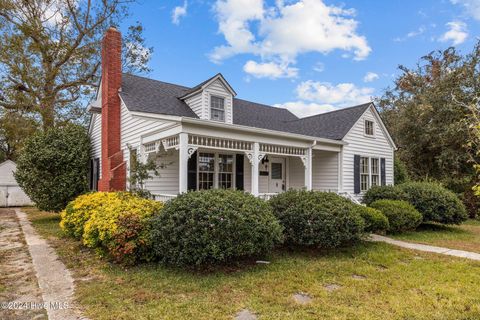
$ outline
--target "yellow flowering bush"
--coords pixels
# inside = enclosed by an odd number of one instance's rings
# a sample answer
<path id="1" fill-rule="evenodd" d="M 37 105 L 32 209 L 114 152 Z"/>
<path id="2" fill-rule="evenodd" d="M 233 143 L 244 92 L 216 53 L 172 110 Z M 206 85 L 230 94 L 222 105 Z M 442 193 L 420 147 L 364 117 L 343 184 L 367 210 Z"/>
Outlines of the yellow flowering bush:
<path id="1" fill-rule="evenodd" d="M 82 238 L 85 223 L 87 222 L 94 210 L 98 210 L 104 203 L 110 203 L 111 199 L 117 197 L 116 193 L 98 192 L 90 193 L 78 196 L 75 200 L 71 201 L 61 213 L 61 218 L 60 227 L 65 233 L 78 239 Z"/>
<path id="2" fill-rule="evenodd" d="M 79 197 L 70 203 L 62 214 L 61 227 L 66 233 L 81 239 L 85 246 L 97 249 L 98 252 L 108 255 L 117 262 L 131 265 L 139 260 L 150 260 L 152 256 L 150 248 L 151 243 L 150 236 L 150 218 L 159 214 L 163 203 L 138 197 L 126 192 L 96 192 Z"/>

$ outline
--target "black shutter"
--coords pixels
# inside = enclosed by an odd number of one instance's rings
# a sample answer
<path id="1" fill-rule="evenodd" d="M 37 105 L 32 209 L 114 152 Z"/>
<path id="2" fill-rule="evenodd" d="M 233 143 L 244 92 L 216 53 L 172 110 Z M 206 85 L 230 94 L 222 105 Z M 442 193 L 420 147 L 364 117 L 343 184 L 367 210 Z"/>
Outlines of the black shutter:
<path id="1" fill-rule="evenodd" d="M 236 154 L 236 169 L 235 173 L 236 175 L 235 177 L 236 181 L 236 189 L 239 190 L 244 190 L 244 155 L 242 154 Z"/>
<path id="2" fill-rule="evenodd" d="M 385 158 L 381 158 L 380 161 L 380 167 L 381 181 L 381 185 L 384 186 L 386 185 L 386 176 L 385 172 L 386 160 Z"/>
<path id="3" fill-rule="evenodd" d="M 191 190 L 195 191 L 197 188 L 197 152 L 195 151 L 188 160 L 188 164 L 187 166 L 188 170 L 187 183 L 187 187 L 189 191 Z"/>
<path id="4" fill-rule="evenodd" d="M 354 192 L 355 194 L 359 194 L 361 192 L 360 183 L 360 155 L 354 155 Z"/>
<path id="5" fill-rule="evenodd" d="M 98 182 L 100 178 L 100 160 L 99 158 L 95 158 L 93 161 L 93 169 L 92 173 L 93 177 L 92 190 L 98 191 Z"/>
<path id="6" fill-rule="evenodd" d="M 90 158 L 88 168 L 89 172 L 88 181 L 89 186 L 89 190 L 91 191 L 95 190 L 93 188 L 94 174 L 93 170 L 94 166 L 94 160 Z"/>

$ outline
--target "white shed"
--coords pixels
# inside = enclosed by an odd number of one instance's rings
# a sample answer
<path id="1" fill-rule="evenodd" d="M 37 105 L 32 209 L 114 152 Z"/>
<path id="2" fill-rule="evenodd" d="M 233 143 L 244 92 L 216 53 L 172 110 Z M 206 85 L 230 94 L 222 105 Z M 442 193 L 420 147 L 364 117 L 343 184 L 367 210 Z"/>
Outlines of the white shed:
<path id="1" fill-rule="evenodd" d="M 16 169 L 16 165 L 12 160 L 8 160 L 0 164 L 0 207 L 6 207 L 23 206 L 32 205 L 32 202 L 19 186 L 14 177 L 14 173 Z"/>

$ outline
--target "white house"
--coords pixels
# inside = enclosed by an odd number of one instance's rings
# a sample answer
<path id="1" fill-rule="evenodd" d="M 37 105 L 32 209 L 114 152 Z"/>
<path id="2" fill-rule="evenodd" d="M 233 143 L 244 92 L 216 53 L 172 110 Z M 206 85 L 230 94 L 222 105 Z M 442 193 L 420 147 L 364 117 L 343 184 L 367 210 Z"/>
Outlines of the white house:
<path id="1" fill-rule="evenodd" d="M 0 207 L 28 206 L 33 204 L 32 202 L 19 186 L 14 177 L 14 173 L 16 170 L 16 165 L 12 160 L 7 160 L 0 164 Z"/>
<path id="2" fill-rule="evenodd" d="M 255 195 L 266 197 L 293 188 L 334 191 L 357 199 L 372 185 L 393 184 L 393 158 L 395 146 L 373 103 L 369 103 L 300 119 L 287 110 L 238 99 L 235 91 L 220 73 L 192 88 L 123 73 L 121 69 L 121 34 L 112 28 L 107 31 L 103 41 L 101 86 L 96 99 L 88 108 L 92 114 L 89 130 L 93 146 L 91 180 L 91 187 L 102 191 L 113 190 L 123 190 L 127 187 L 131 155 L 129 150 L 133 150 L 144 160 L 153 156 L 158 165 L 160 175 L 147 182 L 147 188 L 159 199 L 168 199 L 188 190 L 219 188 L 228 188 L 245 190 Z"/>

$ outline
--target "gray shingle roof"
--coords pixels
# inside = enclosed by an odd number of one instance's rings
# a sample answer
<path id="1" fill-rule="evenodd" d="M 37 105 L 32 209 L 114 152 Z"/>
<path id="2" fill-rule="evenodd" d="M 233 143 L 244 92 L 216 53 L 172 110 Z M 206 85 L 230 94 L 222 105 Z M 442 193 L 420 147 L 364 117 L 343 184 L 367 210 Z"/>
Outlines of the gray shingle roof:
<path id="1" fill-rule="evenodd" d="M 371 104 L 370 102 L 365 104 L 304 118 L 298 118 L 288 110 L 234 98 L 233 103 L 233 120 L 234 124 L 279 131 L 337 140 L 341 140 L 364 112 Z M 129 110 L 134 111 L 197 118 L 199 117 L 180 98 L 192 90 L 191 88 L 128 74 L 123 74 L 121 96 Z"/>

